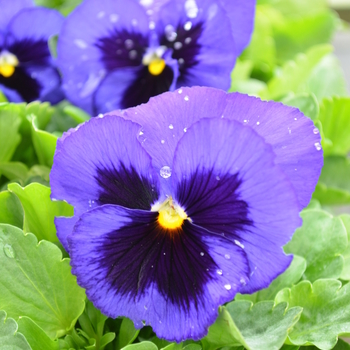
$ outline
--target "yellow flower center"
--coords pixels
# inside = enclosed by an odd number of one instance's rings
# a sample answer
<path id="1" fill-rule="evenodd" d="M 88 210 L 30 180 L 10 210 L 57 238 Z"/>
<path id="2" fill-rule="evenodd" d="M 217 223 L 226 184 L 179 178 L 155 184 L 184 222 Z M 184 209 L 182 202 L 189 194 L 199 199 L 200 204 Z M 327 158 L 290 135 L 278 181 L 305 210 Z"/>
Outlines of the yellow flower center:
<path id="1" fill-rule="evenodd" d="M 6 78 L 7 78 L 11 77 L 14 73 L 15 72 L 15 68 L 19 65 L 19 61 L 15 55 L 9 52 L 5 51 L 0 54 L 0 74 Z"/>
<path id="2" fill-rule="evenodd" d="M 158 222 L 163 228 L 171 230 L 177 229 L 181 227 L 185 219 L 189 219 L 187 215 L 183 209 L 173 203 L 172 197 L 169 197 L 166 201 L 152 210 L 159 211 Z"/>
<path id="3" fill-rule="evenodd" d="M 166 66 L 166 64 L 164 60 L 160 58 L 156 58 L 148 65 L 148 69 L 151 74 L 156 76 L 161 74 L 164 70 Z"/>

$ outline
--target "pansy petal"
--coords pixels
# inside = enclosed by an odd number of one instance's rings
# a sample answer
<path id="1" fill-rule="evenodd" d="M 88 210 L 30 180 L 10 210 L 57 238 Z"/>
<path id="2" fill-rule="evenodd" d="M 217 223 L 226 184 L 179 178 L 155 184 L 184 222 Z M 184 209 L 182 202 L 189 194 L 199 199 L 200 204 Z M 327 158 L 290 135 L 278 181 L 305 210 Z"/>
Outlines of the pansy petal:
<path id="1" fill-rule="evenodd" d="M 144 48 L 148 43 L 149 24 L 147 15 L 144 8 L 135 1 L 113 0 L 86 0 L 73 11 L 67 19 L 61 32 L 58 44 L 58 63 L 64 78 L 64 86 L 68 97 L 72 102 L 86 110 L 91 114 L 95 112 L 92 104 L 93 94 L 108 72 L 119 67 L 134 67 L 140 65 Z"/>
<path id="2" fill-rule="evenodd" d="M 204 118 L 220 118 L 236 120 L 252 128 L 271 145 L 276 156 L 275 162 L 289 177 L 298 197 L 300 210 L 308 204 L 320 174 L 323 163 L 320 136 L 312 121 L 295 108 L 289 107 L 277 102 L 264 102 L 257 98 L 237 93 L 228 94 L 223 91 L 207 87 L 193 87 L 191 88 L 182 88 L 173 93 L 169 92 L 157 97 L 152 98 L 148 104 L 136 107 L 124 112 L 124 116 L 143 125 L 143 130 L 142 140 L 147 140 L 142 144 L 152 158 L 154 163 L 159 169 L 166 165 L 172 164 L 176 145 L 188 127 L 198 120 Z M 160 141 L 162 146 L 162 152 L 158 152 Z M 157 124 L 152 122 L 157 115 Z"/>
<path id="3" fill-rule="evenodd" d="M 128 109 L 122 112 L 124 117 L 134 121 L 142 125 L 142 133 L 140 140 L 143 146 L 151 156 L 153 164 L 159 172 L 163 166 L 167 166 L 171 167 L 176 147 L 179 141 L 186 132 L 188 127 L 201 118 L 221 117 L 225 106 L 226 95 L 223 91 L 215 89 L 197 88 L 184 88 L 180 89 L 175 92 L 169 92 L 165 93 L 160 96 L 151 98 L 147 104 Z"/>
<path id="4" fill-rule="evenodd" d="M 94 96 L 94 104 L 98 113 L 104 113 L 116 109 L 127 108 L 144 103 L 148 102 L 150 97 L 158 95 L 169 90 L 173 85 L 175 78 L 178 74 L 177 67 L 174 68 L 167 65 L 161 74 L 156 76 L 149 73 L 148 68 L 142 65 L 140 67 L 120 69 L 110 73 L 101 83 Z"/>
<path id="5" fill-rule="evenodd" d="M 116 204 L 131 208 L 150 210 L 152 204 L 158 197 L 157 177 L 154 175 L 150 157 L 138 142 L 137 137 L 141 126 L 116 116 L 109 116 L 102 118 L 94 118 L 79 127 L 75 132 L 71 132 L 65 137 L 59 140 L 54 158 L 54 162 L 50 177 L 50 181 L 52 189 L 52 198 L 65 200 L 74 206 L 75 215 L 79 217 L 84 212 L 98 205 L 109 204 Z"/>
<path id="6" fill-rule="evenodd" d="M 301 223 L 297 199 L 293 188 L 285 174 L 274 163 L 274 154 L 271 147 L 253 130 L 235 121 L 214 118 L 201 120 L 192 126 L 180 141 L 176 150 L 173 167 L 173 181 L 178 184 L 174 198 L 194 223 L 218 234 L 222 234 L 240 246 L 245 247 L 252 272 L 250 282 L 242 291 L 251 292 L 268 286 L 272 280 L 285 270 L 292 259 L 284 255 L 282 246 L 288 242 L 295 230 Z"/>
<path id="7" fill-rule="evenodd" d="M 158 213 L 128 209 L 113 205 L 105 205 L 85 213 L 75 226 L 73 234 L 69 236 L 72 271 L 77 277 L 78 283 L 85 288 L 88 298 L 108 317 L 127 316 L 133 320 L 137 328 L 150 324 L 158 337 L 179 342 L 189 338 L 199 339 L 205 335 L 208 327 L 216 319 L 218 306 L 233 299 L 243 280 L 248 278 L 248 268 L 246 258 L 242 249 L 226 239 L 186 222 L 178 232 L 162 230 L 157 222 Z M 225 253 L 229 250 L 233 258 L 227 259 Z"/>
<path id="8" fill-rule="evenodd" d="M 253 31 L 255 12 L 256 0 L 220 0 L 221 5 L 225 10 L 229 18 L 231 23 L 232 33 L 234 39 L 235 45 L 237 51 L 237 55 L 240 55 L 243 50 L 248 44 L 250 40 Z"/>
<path id="9" fill-rule="evenodd" d="M 178 81 L 177 86 L 207 85 L 223 89 L 228 89 L 230 85 L 230 74 L 234 66 L 235 60 L 237 56 L 231 30 L 230 23 L 225 12 L 218 2 L 214 0 L 204 0 L 200 2 L 193 0 L 175 0 L 165 4 L 161 9 L 159 13 L 159 22 L 156 28 L 160 36 L 160 43 L 173 49 L 173 58 L 178 60 L 180 68 L 180 75 Z"/>
<path id="10" fill-rule="evenodd" d="M 51 36 L 58 34 L 65 18 L 57 11 L 52 9 L 36 7 L 24 9 L 17 14 L 11 21 L 8 28 L 12 35 L 16 40 L 24 40 L 28 39 L 32 41 L 43 40 L 43 39 L 47 41 Z"/>
<path id="11" fill-rule="evenodd" d="M 271 144 L 276 157 L 275 162 L 288 176 L 297 194 L 300 210 L 304 208 L 309 202 L 319 177 L 323 163 L 323 152 L 321 148 L 321 141 L 319 133 L 311 120 L 303 115 L 298 109 L 285 106 L 283 104 L 274 102 L 264 102 L 257 98 L 237 93 L 227 94 L 227 101 L 224 113 L 225 118 L 234 119 L 252 128 L 260 135 L 264 138 L 267 143 Z"/>
<path id="12" fill-rule="evenodd" d="M 4 0 L 0 0 L 1 15 L 0 18 L 0 31 L 5 32 L 8 24 L 11 20 L 15 14 L 16 14 L 23 9 L 29 7 L 33 7 L 34 5 L 32 0 L 10 0 L 12 1 Z"/>
<path id="13" fill-rule="evenodd" d="M 56 227 L 57 235 L 58 238 L 67 252 L 69 251 L 68 241 L 68 237 L 73 231 L 73 229 L 76 223 L 79 218 L 76 216 L 72 216 L 74 217 L 56 217 L 54 221 Z"/>

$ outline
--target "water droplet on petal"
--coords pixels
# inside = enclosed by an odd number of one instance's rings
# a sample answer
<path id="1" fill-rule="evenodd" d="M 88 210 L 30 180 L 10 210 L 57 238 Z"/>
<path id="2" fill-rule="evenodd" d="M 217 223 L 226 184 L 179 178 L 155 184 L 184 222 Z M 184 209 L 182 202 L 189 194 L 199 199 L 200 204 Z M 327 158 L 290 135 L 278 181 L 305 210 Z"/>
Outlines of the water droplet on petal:
<path id="1" fill-rule="evenodd" d="M 133 26 L 137 26 L 138 24 L 138 20 L 136 19 L 132 19 L 131 23 L 132 23 Z"/>
<path id="2" fill-rule="evenodd" d="M 164 255 L 166 255 L 165 251 L 163 254 Z"/>
<path id="3" fill-rule="evenodd" d="M 185 134 L 187 132 L 187 128 L 184 128 L 183 132 L 184 130 Z"/>
<path id="4" fill-rule="evenodd" d="M 105 12 L 104 11 L 100 11 L 99 13 L 98 11 L 97 17 L 98 19 L 102 19 L 105 15 Z"/>
<path id="5" fill-rule="evenodd" d="M 244 120 L 244 123 L 248 123 L 248 120 Z"/>
<path id="6" fill-rule="evenodd" d="M 187 31 L 191 30 L 192 26 L 192 22 L 191 21 L 187 21 L 184 25 L 184 29 Z"/>
<path id="7" fill-rule="evenodd" d="M 126 39 L 124 43 L 126 48 L 129 49 L 131 49 L 134 45 L 134 44 L 133 40 L 129 39 Z"/>
<path id="8" fill-rule="evenodd" d="M 136 59 L 138 54 L 136 50 L 131 50 L 129 53 L 129 58 L 133 60 L 134 59 Z"/>
<path id="9" fill-rule="evenodd" d="M 183 58 L 179 58 L 178 61 L 179 64 L 182 65 L 186 62 L 185 61 Z"/>
<path id="10" fill-rule="evenodd" d="M 319 131 L 316 127 L 315 129 L 314 127 L 313 132 L 315 135 L 319 134 Z"/>
<path id="11" fill-rule="evenodd" d="M 170 167 L 168 166 L 163 166 L 160 170 L 160 176 L 166 179 L 168 178 L 172 175 L 172 171 Z"/>
<path id="12" fill-rule="evenodd" d="M 223 287 L 225 287 L 225 289 L 229 291 L 230 289 L 231 291 L 231 285 L 229 284 L 227 284 Z"/>
<path id="13" fill-rule="evenodd" d="M 145 304 L 144 308 L 146 311 L 148 309 L 146 305 Z"/>
<path id="14" fill-rule="evenodd" d="M 149 29 L 151 30 L 155 29 L 156 25 L 154 21 L 151 21 L 149 24 Z"/>
<path id="15" fill-rule="evenodd" d="M 180 42 L 176 42 L 174 43 L 174 47 L 176 50 L 180 50 L 182 48 L 183 44 Z"/>
<path id="16" fill-rule="evenodd" d="M 243 249 L 244 249 L 244 245 L 240 242 L 238 240 L 234 240 L 234 242 L 235 244 Z"/>
<path id="17" fill-rule="evenodd" d="M 15 252 L 11 245 L 7 244 L 5 244 L 3 248 L 3 250 L 5 254 L 8 258 L 15 258 Z"/>
<path id="18" fill-rule="evenodd" d="M 314 144 L 315 147 L 317 151 L 320 151 L 322 148 L 320 143 L 318 142 Z"/>
<path id="19" fill-rule="evenodd" d="M 119 17 L 117 14 L 112 14 L 109 16 L 110 22 L 115 23 L 118 21 Z"/>
<path id="20" fill-rule="evenodd" d="M 246 285 L 246 282 L 244 278 L 242 278 L 241 277 L 240 282 L 242 285 Z"/>
<path id="21" fill-rule="evenodd" d="M 219 181 L 220 181 L 220 177 L 218 176 L 216 176 L 216 180 Z"/>
<path id="22" fill-rule="evenodd" d="M 199 10 L 197 4 L 195 0 L 187 0 L 185 3 L 185 9 L 186 13 L 189 18 L 196 18 L 198 14 Z"/>
<path id="23" fill-rule="evenodd" d="M 80 39 L 75 39 L 77 40 L 74 40 L 75 45 L 81 49 L 85 49 L 89 46 L 88 45 L 85 41 Z"/>
<path id="24" fill-rule="evenodd" d="M 256 124 L 259 125 L 260 125 L 260 124 L 259 120 Z"/>
<path id="25" fill-rule="evenodd" d="M 219 269 L 215 271 L 217 272 L 216 273 L 221 276 L 223 273 L 224 272 L 220 269 Z"/>
<path id="26" fill-rule="evenodd" d="M 230 259 L 230 255 L 229 254 L 225 254 L 225 259 L 229 260 Z"/>
<path id="27" fill-rule="evenodd" d="M 184 40 L 185 44 L 189 44 L 192 40 L 192 38 L 190 37 L 188 37 Z"/>
<path id="28" fill-rule="evenodd" d="M 297 118 L 294 118 L 295 121 L 297 121 Z"/>
<path id="29" fill-rule="evenodd" d="M 200 252 L 200 255 L 203 256 L 204 256 L 204 252 Z"/>
<path id="30" fill-rule="evenodd" d="M 164 144 L 165 142 L 165 140 L 161 140 L 161 143 Z"/>
<path id="31" fill-rule="evenodd" d="M 182 94 L 182 89 L 179 89 L 178 92 L 180 94 Z"/>
<path id="32" fill-rule="evenodd" d="M 172 130 L 174 127 L 171 123 L 169 126 L 169 130 L 170 128 Z"/>
<path id="33" fill-rule="evenodd" d="M 187 101 L 189 101 L 189 97 L 187 96 L 185 96 L 184 100 Z"/>
<path id="34" fill-rule="evenodd" d="M 176 33 L 175 28 L 171 25 L 167 25 L 165 28 L 165 35 L 167 39 L 167 40 L 171 42 L 176 40 L 177 36 L 177 31 Z"/>

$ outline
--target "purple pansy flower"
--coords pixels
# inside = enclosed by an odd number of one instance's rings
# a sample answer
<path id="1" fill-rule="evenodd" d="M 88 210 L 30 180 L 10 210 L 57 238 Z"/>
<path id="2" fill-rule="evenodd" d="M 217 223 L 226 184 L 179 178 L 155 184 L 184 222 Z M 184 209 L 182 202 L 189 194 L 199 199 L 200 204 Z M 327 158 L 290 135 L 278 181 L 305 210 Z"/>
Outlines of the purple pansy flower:
<path id="1" fill-rule="evenodd" d="M 263 102 L 259 99 L 235 93 L 229 94 L 213 88 L 193 87 L 165 93 L 140 106 L 108 114 L 101 118 L 94 118 L 74 130 L 67 132 L 58 142 L 51 174 L 52 198 L 67 201 L 74 206 L 74 218 L 56 218 L 58 237 L 70 254 L 72 271 L 94 305 L 109 317 L 126 316 L 132 319 L 138 328 L 145 324 L 151 325 L 158 336 L 170 340 L 198 339 L 206 334 L 208 326 L 216 319 L 218 306 L 233 299 L 237 292 L 251 293 L 265 287 L 289 266 L 292 257 L 284 254 L 282 246 L 288 242 L 301 220 L 298 213 L 309 201 L 319 176 L 323 161 L 319 134 L 315 132 L 313 122 L 296 109 L 274 102 Z"/>
<path id="2" fill-rule="evenodd" d="M 55 103 L 63 98 L 63 94 L 60 88 L 60 77 L 58 72 L 54 66 L 48 45 L 48 41 L 51 36 L 58 34 L 64 19 L 57 11 L 49 9 L 34 7 L 32 0 L 0 0 L 1 15 L 0 18 L 0 89 L 10 102 L 30 102 L 36 100 L 41 100 Z"/>
<path id="3" fill-rule="evenodd" d="M 94 115 L 115 109 L 132 107 L 148 101 L 150 97 L 183 86 L 204 85 L 228 90 L 230 83 L 230 73 L 234 66 L 235 60 L 249 41 L 253 26 L 255 0 L 140 0 L 140 4 L 137 0 L 85 0 L 67 19 L 59 37 L 58 50 L 58 63 L 63 75 L 65 92 L 69 100 Z"/>

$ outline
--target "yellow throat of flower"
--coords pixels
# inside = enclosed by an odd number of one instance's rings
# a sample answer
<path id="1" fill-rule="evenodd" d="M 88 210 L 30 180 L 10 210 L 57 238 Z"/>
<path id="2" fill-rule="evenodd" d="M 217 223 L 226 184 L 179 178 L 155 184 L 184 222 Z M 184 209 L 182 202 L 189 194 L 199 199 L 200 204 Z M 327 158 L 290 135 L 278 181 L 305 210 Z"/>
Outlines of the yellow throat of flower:
<path id="1" fill-rule="evenodd" d="M 19 65 L 19 61 L 15 55 L 9 52 L 2 52 L 4 53 L 0 53 L 0 73 L 3 77 L 7 78 L 11 77 L 14 73 L 15 72 L 15 68 Z"/>
<path id="2" fill-rule="evenodd" d="M 156 76 L 161 74 L 164 70 L 166 66 L 166 64 L 164 60 L 160 58 L 156 58 L 148 65 L 148 69 L 151 74 Z"/>
<path id="3" fill-rule="evenodd" d="M 182 208 L 174 204 L 172 199 L 170 196 L 166 201 L 161 204 L 158 208 L 154 208 L 159 212 L 158 223 L 164 228 L 170 230 L 181 228 L 184 221 L 189 218 Z"/>

